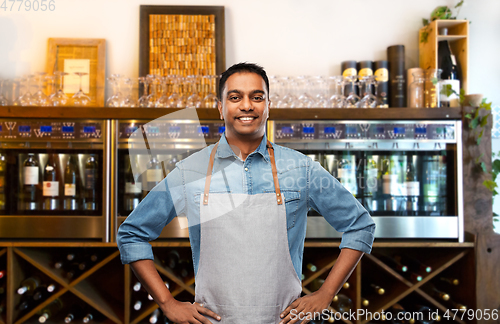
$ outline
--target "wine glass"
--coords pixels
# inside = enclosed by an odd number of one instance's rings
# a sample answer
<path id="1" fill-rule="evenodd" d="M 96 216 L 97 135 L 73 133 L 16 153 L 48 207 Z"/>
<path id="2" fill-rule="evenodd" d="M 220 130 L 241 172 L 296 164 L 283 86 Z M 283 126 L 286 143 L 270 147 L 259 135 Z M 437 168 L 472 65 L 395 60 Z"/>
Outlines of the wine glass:
<path id="1" fill-rule="evenodd" d="M 167 78 L 171 81 L 173 85 L 173 89 L 172 92 L 168 98 L 168 103 L 167 107 L 170 108 L 176 108 L 180 97 L 179 94 L 179 89 L 180 77 L 176 75 L 168 75 Z"/>
<path id="2" fill-rule="evenodd" d="M 277 102 L 277 108 L 292 108 L 296 107 L 297 103 L 297 100 L 294 93 L 295 87 L 295 83 L 291 77 L 283 77 L 283 81 L 285 85 L 285 93 L 281 99 Z"/>
<path id="3" fill-rule="evenodd" d="M 329 102 L 327 94 L 327 86 L 326 88 L 327 83 L 322 76 L 317 76 L 313 81 L 313 86 L 315 86 L 314 89 L 316 93 L 315 98 L 315 106 L 318 108 L 329 108 Z"/>
<path id="4" fill-rule="evenodd" d="M 202 102 L 200 97 L 198 94 L 197 89 L 197 85 L 198 77 L 195 75 L 191 75 L 186 78 L 187 85 L 191 87 L 187 87 L 191 89 L 189 90 L 190 95 L 186 98 L 186 108 L 200 108 Z"/>
<path id="5" fill-rule="evenodd" d="M 280 81 L 278 76 L 269 76 L 270 85 L 269 98 L 270 101 L 273 105 L 273 109 L 275 104 L 277 104 L 278 103 L 281 97 L 282 89 L 282 84 Z"/>
<path id="6" fill-rule="evenodd" d="M 72 99 L 73 105 L 78 107 L 83 106 L 89 106 L 91 103 L 91 98 L 84 93 L 82 89 L 82 76 L 87 75 L 89 74 L 85 72 L 74 72 L 74 74 L 79 76 L 79 91 L 72 96 Z"/>
<path id="7" fill-rule="evenodd" d="M 216 93 L 216 89 L 217 81 L 219 76 L 215 75 L 206 75 L 202 77 L 205 79 L 208 84 L 208 93 L 203 99 L 202 107 L 207 108 L 217 108 L 218 106 L 218 99 Z"/>
<path id="8" fill-rule="evenodd" d="M 298 92 L 299 94 L 297 99 L 298 101 L 298 107 L 305 108 L 313 108 L 315 105 L 314 98 L 311 96 L 312 84 L 308 78 L 309 77 L 303 76 L 298 76 L 297 79 L 297 86 Z"/>
<path id="9" fill-rule="evenodd" d="M 9 103 L 6 97 L 3 95 L 4 91 L 4 84 L 6 80 L 1 80 L 0 83 L 0 106 L 5 106 L 9 105 Z"/>
<path id="10" fill-rule="evenodd" d="M 48 99 L 44 92 L 43 91 L 43 83 L 46 73 L 47 72 L 37 72 L 38 78 L 38 89 L 36 93 L 32 96 L 30 101 L 30 105 L 35 106 L 47 106 L 48 104 L 47 99 Z"/>
<path id="11" fill-rule="evenodd" d="M 328 80 L 330 84 L 330 87 L 332 94 L 329 99 L 330 105 L 333 108 L 343 108 L 345 105 L 345 97 L 343 93 L 344 91 L 344 86 L 343 77 L 341 76 L 331 76 Z"/>
<path id="12" fill-rule="evenodd" d="M 14 106 L 29 106 L 31 102 L 31 98 L 32 96 L 30 90 L 31 86 L 31 82 L 32 74 L 20 79 L 19 83 L 20 87 L 19 91 L 19 95 L 15 101 L 13 103 Z M 24 87 L 24 91 L 23 93 L 23 89 Z"/>
<path id="13" fill-rule="evenodd" d="M 107 79 L 111 85 L 112 91 L 112 95 L 108 99 L 106 102 L 106 106 L 109 107 L 120 107 L 122 100 L 122 95 L 120 91 L 120 77 L 122 77 L 118 74 L 113 74 Z"/>
<path id="14" fill-rule="evenodd" d="M 360 109 L 361 108 L 376 108 L 377 104 L 377 98 L 372 92 L 372 86 L 374 86 L 376 81 L 375 82 L 374 76 L 363 76 L 360 81 L 364 84 L 364 87 L 359 87 L 364 90 L 364 95 L 359 104 Z"/>
<path id="15" fill-rule="evenodd" d="M 123 81 L 127 89 L 126 95 L 121 98 L 123 98 L 121 103 L 120 104 L 121 107 L 129 107 L 131 108 L 136 107 L 136 102 L 133 98 L 133 91 L 134 81 L 130 78 L 125 78 Z"/>
<path id="16" fill-rule="evenodd" d="M 54 72 L 55 76 L 59 79 L 59 86 L 57 91 L 49 97 L 49 104 L 52 106 L 65 106 L 69 105 L 70 101 L 70 99 L 64 92 L 63 88 L 63 84 L 64 76 L 69 74 L 68 73 L 61 71 L 58 71 Z"/>
<path id="17" fill-rule="evenodd" d="M 347 83 L 351 83 L 350 88 L 349 86 L 350 92 L 346 98 L 346 103 L 345 107 L 348 108 L 359 108 L 360 102 L 360 98 L 355 92 L 356 81 L 358 77 L 357 75 L 352 76 L 352 75 L 348 76 L 343 77 Z"/>
<path id="18" fill-rule="evenodd" d="M 149 85 L 148 81 L 146 77 L 139 77 L 138 80 L 140 84 L 143 84 L 143 95 L 138 99 L 137 106 L 140 107 L 148 107 L 147 96 L 148 98 L 148 89 Z"/>
<path id="19" fill-rule="evenodd" d="M 149 84 L 150 92 L 148 96 L 146 97 L 147 103 L 147 107 L 152 108 L 154 108 L 156 104 L 158 78 L 154 75 L 147 75 L 146 79 L 148 80 Z"/>
<path id="20" fill-rule="evenodd" d="M 168 84 L 168 77 L 162 77 L 160 81 L 161 83 L 162 90 L 161 91 L 161 95 L 158 99 L 155 104 L 155 107 L 160 108 L 167 108 L 169 103 Z"/>
<path id="21" fill-rule="evenodd" d="M 178 98 L 176 104 L 175 102 L 175 107 L 178 108 L 185 108 L 186 106 L 187 101 L 186 90 L 188 84 L 187 83 L 187 78 L 179 76 L 177 77 L 178 83 Z"/>

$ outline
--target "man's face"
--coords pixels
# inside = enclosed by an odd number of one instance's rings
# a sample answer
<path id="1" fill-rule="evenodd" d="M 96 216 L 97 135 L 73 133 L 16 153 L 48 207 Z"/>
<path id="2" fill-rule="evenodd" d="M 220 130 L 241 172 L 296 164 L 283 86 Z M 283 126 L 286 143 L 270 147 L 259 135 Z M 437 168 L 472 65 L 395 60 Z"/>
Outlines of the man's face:
<path id="1" fill-rule="evenodd" d="M 219 111 L 225 120 L 227 136 L 238 136 L 236 137 L 246 136 L 249 138 L 256 138 L 264 135 L 266 123 L 268 116 L 268 95 L 266 90 L 265 83 L 261 76 L 255 73 L 245 72 L 232 74 L 226 81 L 219 105 Z"/>

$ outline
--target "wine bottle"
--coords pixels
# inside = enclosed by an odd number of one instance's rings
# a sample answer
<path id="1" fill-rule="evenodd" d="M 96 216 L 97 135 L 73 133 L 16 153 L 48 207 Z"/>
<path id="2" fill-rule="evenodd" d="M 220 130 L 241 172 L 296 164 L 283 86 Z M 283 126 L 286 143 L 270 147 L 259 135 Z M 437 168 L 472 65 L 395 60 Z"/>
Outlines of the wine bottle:
<path id="1" fill-rule="evenodd" d="M 403 273 L 408 271 L 408 267 L 405 265 L 399 262 L 393 258 L 387 255 L 382 255 L 384 254 L 380 255 L 379 254 L 379 258 L 385 263 L 393 269 L 399 272 L 403 272 Z"/>
<path id="2" fill-rule="evenodd" d="M 33 300 L 40 302 L 46 299 L 54 290 L 48 286 L 46 285 L 40 285 L 34 290 L 33 295 Z"/>
<path id="3" fill-rule="evenodd" d="M 352 155 L 348 151 L 343 153 L 343 156 L 338 164 L 337 173 L 338 179 L 345 189 L 355 196 L 357 195 L 357 188 L 355 168 L 355 164 Z"/>
<path id="4" fill-rule="evenodd" d="M 389 106 L 388 100 L 389 84 L 388 85 L 389 77 L 389 73 L 388 68 L 389 66 L 388 61 L 385 60 L 375 61 L 374 68 L 374 72 L 375 78 L 377 82 L 377 108 L 388 108 Z"/>
<path id="5" fill-rule="evenodd" d="M 391 318 L 393 324 L 414 324 L 415 320 L 411 317 L 411 313 L 407 312 L 400 304 L 395 304 L 391 307 L 390 311 L 392 316 Z"/>
<path id="6" fill-rule="evenodd" d="M 142 286 L 140 282 L 138 280 L 133 286 L 133 291 L 138 292 L 140 291 Z"/>
<path id="7" fill-rule="evenodd" d="M 6 285 L 4 284 L 2 285 L 0 285 L 0 295 L 3 295 L 5 293 L 5 289 Z"/>
<path id="8" fill-rule="evenodd" d="M 440 280 L 446 282 L 451 285 L 458 286 L 460 282 L 459 279 L 450 277 L 440 277 Z"/>
<path id="9" fill-rule="evenodd" d="M 156 155 L 152 155 L 151 160 L 148 162 L 147 167 L 146 175 L 147 185 L 147 190 L 148 192 L 152 190 L 156 185 L 162 181 L 163 177 L 163 173 L 161 163 L 158 159 Z"/>
<path id="10" fill-rule="evenodd" d="M 24 161 L 23 166 L 23 175 L 24 179 L 23 184 L 23 210 L 35 210 L 39 208 L 38 197 L 39 176 L 40 172 L 39 167 L 39 163 L 34 154 L 35 153 L 29 153 L 28 158 Z"/>
<path id="11" fill-rule="evenodd" d="M 350 286 L 349 282 L 346 282 L 344 283 L 342 288 L 345 289 L 349 289 L 350 287 Z"/>
<path id="12" fill-rule="evenodd" d="M 168 254 L 167 256 L 162 262 L 165 266 L 173 270 L 176 268 L 179 263 L 180 259 L 180 256 L 177 250 L 171 250 Z"/>
<path id="13" fill-rule="evenodd" d="M 419 260 L 408 255 L 394 255 L 394 259 L 395 259 L 400 262 L 407 265 L 412 270 L 416 272 L 423 272 L 428 273 L 432 272 L 432 267 L 425 264 L 419 261 Z"/>
<path id="14" fill-rule="evenodd" d="M 312 272 L 316 272 L 317 270 L 317 266 L 312 263 L 308 263 L 306 266 L 307 269 Z"/>
<path id="15" fill-rule="evenodd" d="M 184 278 L 188 277 L 189 275 L 193 270 L 193 265 L 191 260 L 189 259 L 183 259 L 179 261 L 178 270 L 179 268 L 178 272 L 181 277 Z"/>
<path id="16" fill-rule="evenodd" d="M 0 210 L 5 210 L 6 201 L 5 192 L 5 186 L 6 166 L 7 168 L 6 160 L 6 156 L 1 151 L 0 154 Z"/>
<path id="17" fill-rule="evenodd" d="M 349 313 L 349 311 L 353 309 L 354 306 L 352 300 L 347 296 L 343 294 L 339 294 L 334 297 L 333 302 L 333 306 L 338 312 L 342 313 L 346 312 Z"/>
<path id="18" fill-rule="evenodd" d="M 1 302 L 3 303 L 0 303 L 0 314 L 3 314 L 5 310 L 6 306 L 5 307 L 5 302 Z"/>
<path id="19" fill-rule="evenodd" d="M 18 287 L 17 293 L 20 295 L 26 294 L 28 295 L 32 295 L 35 289 L 39 286 L 41 282 L 39 278 L 36 276 L 32 276 L 25 279 L 21 282 L 21 285 L 19 289 Z"/>
<path id="20" fill-rule="evenodd" d="M 311 291 L 316 291 L 320 289 L 323 284 L 325 280 L 321 278 L 317 278 L 313 280 L 310 285 Z"/>
<path id="21" fill-rule="evenodd" d="M 81 307 L 79 305 L 73 304 L 75 305 L 72 305 L 63 322 L 67 324 L 73 322 L 75 319 L 80 317 L 83 315 L 83 311 Z"/>
<path id="22" fill-rule="evenodd" d="M 423 278 L 422 276 L 412 271 L 409 271 L 405 273 L 406 275 L 410 280 L 411 281 L 416 282 L 420 282 Z"/>
<path id="23" fill-rule="evenodd" d="M 5 270 L 0 270 L 0 279 L 1 279 L 5 276 L 6 272 Z"/>
<path id="24" fill-rule="evenodd" d="M 460 79 L 457 62 L 455 56 L 452 54 L 450 46 L 448 41 L 440 41 L 438 45 L 438 58 L 440 56 L 439 67 L 442 71 L 441 76 L 441 87 L 450 86 L 455 92 L 449 96 L 445 93 L 440 93 L 440 99 L 441 107 L 458 107 L 460 106 L 458 93 L 460 93 Z"/>
<path id="25" fill-rule="evenodd" d="M 449 300 L 445 301 L 450 307 L 449 308 L 453 309 L 457 309 L 462 312 L 463 312 L 467 311 L 468 307 L 460 303 L 453 301 L 455 300 L 447 299 Z"/>
<path id="26" fill-rule="evenodd" d="M 82 321 L 84 323 L 88 323 L 92 321 L 93 321 L 94 317 L 93 314 L 89 313 L 87 313 L 87 316 L 86 314 Z"/>
<path id="27" fill-rule="evenodd" d="M 151 315 L 149 319 L 149 323 L 153 324 L 157 323 L 158 319 L 160 315 L 160 310 L 158 309 L 156 309 Z"/>
<path id="28" fill-rule="evenodd" d="M 433 314 L 432 310 L 428 306 L 422 305 L 416 305 L 416 313 L 420 315 L 418 315 L 420 320 L 419 323 L 424 324 L 433 324 L 435 321 L 434 317 L 433 319 Z"/>
<path id="29" fill-rule="evenodd" d="M 133 308 L 135 309 L 133 310 L 139 311 L 142 307 L 142 301 L 138 300 L 134 303 Z"/>
<path id="30" fill-rule="evenodd" d="M 377 295 L 381 295 L 385 294 L 385 289 L 377 285 L 372 283 L 372 284 L 369 285 L 369 288 L 377 294 Z"/>
<path id="31" fill-rule="evenodd" d="M 56 299 L 53 301 L 39 312 L 40 317 L 38 318 L 39 323 L 44 323 L 49 319 L 59 312 L 62 309 L 63 305 L 62 301 L 60 299 Z"/>
<path id="32" fill-rule="evenodd" d="M 65 169 L 64 174 L 64 195 L 63 210 L 77 210 L 79 207 L 79 202 L 80 196 L 79 189 L 79 173 L 76 165 L 73 160 L 73 156 L 69 155 Z"/>
<path id="33" fill-rule="evenodd" d="M 341 62 L 341 73 L 343 77 L 356 76 L 357 76 L 358 72 L 357 69 L 357 65 L 356 61 L 345 61 Z M 346 98 L 350 93 L 352 93 L 357 92 L 355 88 L 352 87 L 352 83 L 347 83 L 344 88 L 344 94 Z"/>
<path id="34" fill-rule="evenodd" d="M 405 64 L 405 47 L 402 45 L 395 45 L 387 48 L 387 55 L 389 63 L 389 107 L 406 107 L 406 93 Z"/>
<path id="35" fill-rule="evenodd" d="M 130 155 L 130 163 L 125 173 L 125 184 L 124 207 L 125 211 L 130 212 L 137 207 L 141 199 L 142 193 L 142 178 L 140 174 L 138 176 L 137 181 L 134 177 L 133 169 L 132 167 L 132 163 L 136 164 L 135 165 L 135 170 L 139 170 L 137 163 L 137 158 L 133 159 Z"/>
<path id="36" fill-rule="evenodd" d="M 28 298 L 24 298 L 19 304 L 17 307 L 17 309 L 21 312 L 22 312 L 29 309 L 33 307 L 34 302 L 32 298 L 28 296 Z"/>
<path id="37" fill-rule="evenodd" d="M 450 295 L 442 291 L 437 289 L 433 284 L 430 283 L 424 286 L 424 290 L 427 292 L 443 301 L 447 301 L 450 300 Z"/>
<path id="38" fill-rule="evenodd" d="M 49 154 L 48 160 L 46 164 L 44 169 L 43 184 L 43 205 L 45 210 L 55 210 L 59 209 L 59 174 L 57 168 L 57 163 L 54 154 Z"/>
<path id="39" fill-rule="evenodd" d="M 362 298 L 361 301 L 362 306 L 367 307 L 368 307 L 370 303 L 368 299 L 364 298 Z"/>
<path id="40" fill-rule="evenodd" d="M 87 158 L 85 169 L 85 210 L 97 210 L 99 202 L 98 201 L 97 184 L 99 176 L 97 159 L 92 155 Z"/>
<path id="41" fill-rule="evenodd" d="M 417 175 L 416 166 L 416 159 L 417 157 L 411 154 L 407 154 L 407 166 L 405 179 L 406 199 L 407 199 L 406 210 L 414 216 L 416 216 L 418 212 L 419 199 L 420 193 L 420 182 Z"/>

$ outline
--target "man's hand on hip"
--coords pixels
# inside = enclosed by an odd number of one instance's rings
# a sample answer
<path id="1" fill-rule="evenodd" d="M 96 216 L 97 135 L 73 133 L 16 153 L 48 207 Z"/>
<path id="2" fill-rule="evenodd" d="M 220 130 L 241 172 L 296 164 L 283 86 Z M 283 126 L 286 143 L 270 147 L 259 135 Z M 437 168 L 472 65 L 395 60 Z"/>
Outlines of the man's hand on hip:
<path id="1" fill-rule="evenodd" d="M 181 324 L 211 324 L 211 322 L 206 318 L 202 315 L 210 316 L 218 321 L 222 318 L 216 314 L 199 303 L 180 302 L 174 299 L 170 299 L 166 304 L 159 306 L 168 319 L 176 323 Z"/>
<path id="2" fill-rule="evenodd" d="M 300 323 L 308 323 L 315 313 L 322 313 L 324 309 L 327 309 L 330 304 L 332 299 L 329 293 L 320 289 L 312 294 L 301 297 L 297 299 L 282 312 L 281 315 L 282 320 L 281 320 L 280 324 L 289 323 L 287 324 Z"/>

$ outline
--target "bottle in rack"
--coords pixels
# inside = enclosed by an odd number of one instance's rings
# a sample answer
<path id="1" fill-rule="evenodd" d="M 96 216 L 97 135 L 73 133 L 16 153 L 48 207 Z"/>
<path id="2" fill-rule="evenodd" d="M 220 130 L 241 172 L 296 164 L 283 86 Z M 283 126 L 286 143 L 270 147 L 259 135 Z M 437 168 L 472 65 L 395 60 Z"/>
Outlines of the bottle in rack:
<path id="1" fill-rule="evenodd" d="M 20 295 L 26 294 L 28 295 L 32 295 L 35 289 L 40 285 L 41 281 L 39 277 L 35 276 L 32 276 L 25 279 L 21 282 L 20 286 L 16 292 Z"/>
<path id="2" fill-rule="evenodd" d="M 396 271 L 402 273 L 404 273 L 408 271 L 408 267 L 404 264 L 401 263 L 397 260 L 387 255 L 383 254 L 381 254 L 380 256 L 379 254 L 379 259 Z"/>
<path id="3" fill-rule="evenodd" d="M 454 286 L 458 286 L 460 282 L 458 278 L 448 277 L 440 277 L 440 281 L 442 281 Z"/>
<path id="4" fill-rule="evenodd" d="M 80 197 L 80 179 L 78 170 L 76 165 L 74 161 L 73 155 L 70 154 L 68 158 L 64 173 L 64 191 L 63 210 L 75 210 L 79 209 Z"/>
<path id="5" fill-rule="evenodd" d="M 83 323 L 89 323 L 94 320 L 94 315 L 90 312 L 86 314 L 82 320 Z"/>
<path id="6" fill-rule="evenodd" d="M 160 311 L 158 308 L 150 315 L 149 319 L 149 323 L 154 324 L 156 324 L 157 323 L 160 316 Z"/>
<path id="7" fill-rule="evenodd" d="M 40 317 L 38 318 L 39 323 L 44 323 L 55 315 L 62 309 L 63 305 L 62 301 L 59 299 L 55 299 L 55 300 L 45 307 L 40 311 L 39 312 Z"/>
<path id="8" fill-rule="evenodd" d="M 165 259 L 162 259 L 161 261 L 163 265 L 173 270 L 178 266 L 180 260 L 180 256 L 177 250 L 174 249 L 169 252 Z"/>
<path id="9" fill-rule="evenodd" d="M 335 310 L 341 313 L 345 313 L 345 312 L 349 313 L 349 311 L 353 309 L 354 305 L 352 300 L 347 296 L 344 294 L 339 294 L 334 297 L 332 305 Z"/>
<path id="10" fill-rule="evenodd" d="M 75 305 L 72 305 L 65 318 L 64 319 L 64 323 L 68 324 L 73 322 L 79 318 L 83 315 L 83 311 L 81 307 L 79 305 L 73 304 Z"/>
<path id="11" fill-rule="evenodd" d="M 436 288 L 432 283 L 429 283 L 425 285 L 424 284 L 423 289 L 432 296 L 436 297 L 437 298 L 441 301 L 446 301 L 450 300 L 450 295 L 447 293 Z"/>
<path id="12" fill-rule="evenodd" d="M 440 93 L 440 101 L 441 107 L 458 107 L 460 106 L 458 93 L 460 93 L 460 84 L 461 76 L 459 71 L 459 67 L 455 56 L 451 51 L 450 45 L 448 41 L 440 41 L 438 45 L 438 61 L 439 67 L 442 71 L 441 76 L 441 88 L 449 85 L 454 92 L 449 96 L 444 93 Z"/>
<path id="13" fill-rule="evenodd" d="M 57 161 L 57 157 L 53 154 L 49 154 L 47 162 L 44 169 L 43 184 L 43 205 L 45 210 L 59 210 L 59 175 Z"/>
<path id="14" fill-rule="evenodd" d="M 141 199 L 142 195 L 142 179 L 141 175 L 138 175 L 137 181 L 134 177 L 132 163 L 134 163 L 136 167 L 135 168 L 136 170 L 140 169 L 137 166 L 137 159 L 132 160 L 132 156 L 130 156 L 130 163 L 125 173 L 125 184 L 124 207 L 125 211 L 130 212 L 137 207 Z"/>
<path id="15" fill-rule="evenodd" d="M 163 173 L 161 163 L 157 157 L 156 155 L 152 155 L 150 160 L 147 165 L 146 177 L 147 183 L 147 191 L 145 191 L 145 195 L 146 194 L 154 188 L 158 183 L 162 181 L 163 177 Z"/>
<path id="16" fill-rule="evenodd" d="M 38 199 L 39 193 L 38 191 L 40 170 L 39 169 L 39 163 L 34 153 L 29 153 L 27 158 L 23 164 L 23 191 L 22 208 L 20 209 L 27 210 L 37 210 L 39 207 L 39 203 Z"/>
<path id="17" fill-rule="evenodd" d="M 356 180 L 356 171 L 355 173 L 356 167 L 355 156 L 350 153 L 349 151 L 345 151 L 342 156 L 340 162 L 338 163 L 337 174 L 339 182 L 352 194 L 356 197 L 358 192 L 358 188 Z"/>
<path id="18" fill-rule="evenodd" d="M 385 289 L 378 285 L 373 283 L 372 283 L 367 286 L 363 290 L 367 296 L 372 295 L 384 295 L 385 293 Z"/>
<path id="19" fill-rule="evenodd" d="M 97 185 L 99 176 L 97 159 L 92 155 L 88 157 L 85 166 L 85 210 L 97 210 L 99 202 L 98 191 Z"/>
<path id="20" fill-rule="evenodd" d="M 409 215 L 414 216 L 418 215 L 419 204 L 420 188 L 420 182 L 417 171 L 417 165 L 418 163 L 416 155 L 408 154 L 407 157 L 406 170 L 404 187 L 406 195 L 406 210 Z"/>
<path id="21" fill-rule="evenodd" d="M 392 323 L 395 324 L 414 324 L 415 320 L 411 316 L 412 314 L 408 312 L 399 304 L 394 304 L 391 308 L 390 310 Z"/>
<path id="22" fill-rule="evenodd" d="M 394 255 L 394 260 L 395 259 L 401 263 L 406 264 L 409 268 L 415 272 L 421 272 L 428 273 L 432 272 L 432 267 L 428 265 L 423 263 L 419 260 L 418 259 L 413 257 L 406 254 L 396 254 L 398 255 Z"/>

